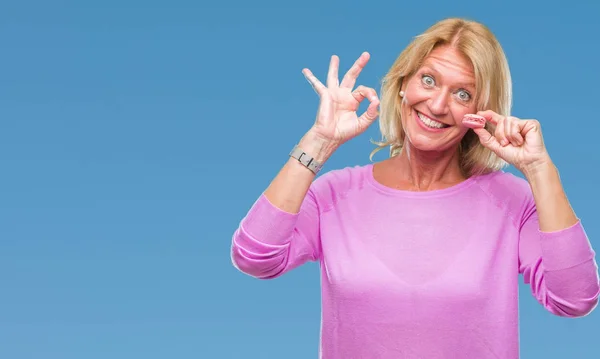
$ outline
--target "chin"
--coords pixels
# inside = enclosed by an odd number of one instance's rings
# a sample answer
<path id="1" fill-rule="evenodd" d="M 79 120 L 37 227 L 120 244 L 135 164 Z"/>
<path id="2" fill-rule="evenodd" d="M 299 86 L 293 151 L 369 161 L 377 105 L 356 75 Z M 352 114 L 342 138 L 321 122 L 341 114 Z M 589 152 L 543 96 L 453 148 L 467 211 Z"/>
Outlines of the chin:
<path id="1" fill-rule="evenodd" d="M 432 139 L 419 135 L 411 135 L 407 133 L 407 143 L 411 149 L 420 151 L 425 152 L 433 152 L 431 153 L 440 152 L 444 152 L 451 148 L 456 147 L 457 143 L 451 143 L 439 141 Z"/>

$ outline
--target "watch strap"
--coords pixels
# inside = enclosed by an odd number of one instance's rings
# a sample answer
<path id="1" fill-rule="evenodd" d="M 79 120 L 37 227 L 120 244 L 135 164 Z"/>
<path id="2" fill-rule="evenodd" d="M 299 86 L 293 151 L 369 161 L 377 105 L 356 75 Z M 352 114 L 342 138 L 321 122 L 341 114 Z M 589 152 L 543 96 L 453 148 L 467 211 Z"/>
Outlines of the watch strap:
<path id="1" fill-rule="evenodd" d="M 289 155 L 291 157 L 296 159 L 300 163 L 316 174 L 321 170 L 322 164 L 317 161 L 311 156 L 305 152 L 296 145 L 292 150 Z"/>

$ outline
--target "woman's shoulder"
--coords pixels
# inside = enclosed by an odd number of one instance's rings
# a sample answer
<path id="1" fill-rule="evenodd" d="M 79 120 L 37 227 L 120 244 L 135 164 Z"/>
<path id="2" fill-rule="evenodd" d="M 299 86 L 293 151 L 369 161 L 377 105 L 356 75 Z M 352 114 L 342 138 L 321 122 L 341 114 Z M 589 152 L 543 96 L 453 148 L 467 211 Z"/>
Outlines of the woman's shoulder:
<path id="1" fill-rule="evenodd" d="M 314 185 L 319 187 L 324 186 L 332 186 L 340 189 L 358 186 L 362 186 L 370 171 L 372 164 L 368 164 L 347 166 L 332 169 L 322 173 L 314 181 Z"/>
<path id="2" fill-rule="evenodd" d="M 317 176 L 311 186 L 311 191 L 316 197 L 329 202 L 334 202 L 341 197 L 346 195 L 350 192 L 356 190 L 360 190 L 365 186 L 372 164 L 346 166 L 329 170 Z"/>
<path id="3" fill-rule="evenodd" d="M 533 203 L 533 195 L 531 189 L 527 180 L 513 173 L 501 170 L 497 170 L 490 173 L 477 176 L 473 179 L 479 189 L 484 192 L 499 205 L 505 207 L 509 207 L 513 209 L 520 208 L 529 204 Z"/>
<path id="4" fill-rule="evenodd" d="M 474 179 L 479 186 L 485 188 L 506 194 L 514 193 L 523 194 L 531 191 L 527 180 L 510 172 L 502 170 L 497 170 L 489 173 L 477 176 Z"/>

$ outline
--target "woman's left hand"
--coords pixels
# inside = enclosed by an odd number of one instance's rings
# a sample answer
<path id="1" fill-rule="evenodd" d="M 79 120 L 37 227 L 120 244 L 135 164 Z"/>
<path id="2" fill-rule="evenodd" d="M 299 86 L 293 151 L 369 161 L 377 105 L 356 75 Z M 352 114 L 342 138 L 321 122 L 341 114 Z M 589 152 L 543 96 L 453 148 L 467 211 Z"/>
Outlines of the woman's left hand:
<path id="1" fill-rule="evenodd" d="M 482 145 L 489 149 L 501 158 L 521 171 L 526 177 L 536 172 L 536 169 L 551 163 L 550 157 L 544 144 L 539 121 L 532 119 L 521 119 L 511 116 L 502 116 L 490 110 L 477 112 L 477 114 L 484 117 L 496 127 L 493 135 L 484 128 L 473 128 L 473 130 L 478 136 Z"/>

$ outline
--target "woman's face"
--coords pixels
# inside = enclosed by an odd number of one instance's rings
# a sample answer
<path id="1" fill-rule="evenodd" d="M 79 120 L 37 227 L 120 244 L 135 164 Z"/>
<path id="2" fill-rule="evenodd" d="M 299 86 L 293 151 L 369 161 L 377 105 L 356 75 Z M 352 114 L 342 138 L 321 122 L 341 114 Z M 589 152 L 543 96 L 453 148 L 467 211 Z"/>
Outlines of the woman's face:
<path id="1" fill-rule="evenodd" d="M 442 46 L 434 49 L 425 60 L 421 68 L 412 76 L 404 81 L 402 88 L 404 95 L 402 102 L 402 123 L 407 139 L 414 148 L 424 151 L 443 151 L 457 147 L 463 137 L 469 129 L 461 124 L 464 114 L 476 113 L 475 93 L 475 79 L 471 62 L 463 55 L 452 47 Z"/>

